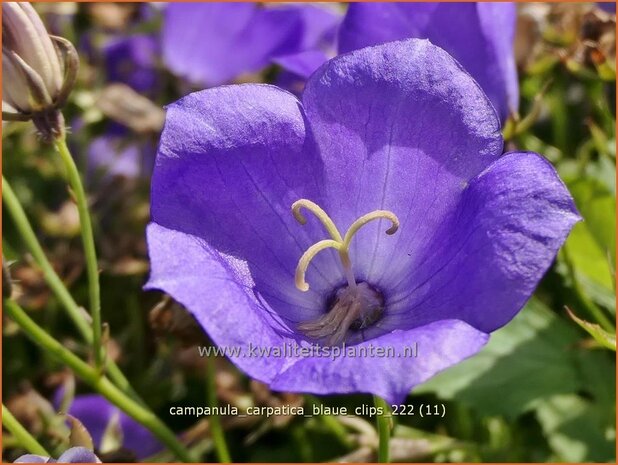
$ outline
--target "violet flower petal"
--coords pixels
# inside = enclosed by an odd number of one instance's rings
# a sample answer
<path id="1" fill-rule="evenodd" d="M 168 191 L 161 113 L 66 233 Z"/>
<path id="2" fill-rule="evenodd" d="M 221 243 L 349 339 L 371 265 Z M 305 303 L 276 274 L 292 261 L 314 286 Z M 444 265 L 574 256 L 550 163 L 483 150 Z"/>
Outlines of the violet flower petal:
<path id="1" fill-rule="evenodd" d="M 101 463 L 100 459 L 90 450 L 86 448 L 82 447 L 72 447 L 66 451 L 58 458 L 57 463 Z"/>
<path id="2" fill-rule="evenodd" d="M 67 413 L 78 419 L 86 428 L 91 435 L 96 446 L 100 446 L 103 435 L 110 421 L 114 415 L 119 415 L 119 420 L 123 435 L 123 447 L 133 451 L 140 460 L 161 451 L 163 447 L 150 431 L 121 411 L 102 396 L 97 394 L 86 394 L 75 397 Z"/>
<path id="3" fill-rule="evenodd" d="M 94 181 L 105 180 L 115 177 L 124 177 L 130 179 L 135 179 L 151 174 L 154 162 L 155 146 L 149 139 L 131 140 L 128 136 L 131 132 L 125 127 L 119 124 L 109 124 L 105 133 L 93 139 L 87 149 L 87 160 L 88 176 Z"/>
<path id="4" fill-rule="evenodd" d="M 274 58 L 274 62 L 280 65 L 286 71 L 294 74 L 297 78 L 306 79 L 322 65 L 328 58 L 324 51 L 315 49 L 316 50 L 309 50 L 289 55 L 285 55 Z"/>
<path id="5" fill-rule="evenodd" d="M 338 28 L 344 16 L 327 4 L 295 4 L 293 5 L 288 5 L 284 8 L 292 9 L 298 13 L 300 17 L 302 32 L 299 43 L 293 47 L 299 51 L 303 51 L 319 49 L 326 50 L 334 46 Z"/>
<path id="6" fill-rule="evenodd" d="M 393 351 L 393 356 L 364 356 L 330 358 L 324 356 L 301 358 L 273 380 L 271 386 L 275 390 L 321 394 L 373 393 L 380 396 L 392 404 L 402 403 L 407 395 L 413 387 L 427 380 L 439 372 L 475 354 L 485 345 L 489 336 L 459 320 L 443 320 L 409 330 L 396 330 L 377 339 L 358 344 L 353 348 L 358 351 L 364 350 L 371 354 L 387 353 Z M 418 356 L 403 356 L 410 347 L 417 344 Z"/>
<path id="7" fill-rule="evenodd" d="M 616 3 L 617 2 L 614 1 L 610 2 L 597 2 L 597 6 L 606 12 L 616 14 Z"/>
<path id="8" fill-rule="evenodd" d="M 333 51 L 337 28 L 343 16 L 333 9 L 322 5 L 260 5 L 249 3 L 222 3 L 174 3 L 169 5 L 165 11 L 162 43 L 164 60 L 171 70 L 193 82 L 210 86 L 231 82 L 243 74 L 257 72 L 273 62 L 294 68 L 294 72 L 302 71 L 302 78 L 306 77 L 326 60 L 328 51 Z"/>
<path id="9" fill-rule="evenodd" d="M 335 47 L 336 33 L 343 17 L 332 8 L 307 4 L 301 5 L 289 6 L 299 12 L 302 30 L 301 40 L 297 47 L 287 53 L 281 53 L 272 60 L 288 71 L 294 73 L 300 78 L 306 79 L 331 56 L 335 55 Z"/>
<path id="10" fill-rule="evenodd" d="M 248 345 L 260 348 L 281 346 L 286 340 L 279 332 L 286 328 L 273 312 L 267 311 L 249 283 L 245 282 L 247 273 L 240 261 L 234 262 L 224 257 L 198 237 L 153 223 L 148 226 L 147 235 L 152 271 L 146 289 L 158 289 L 167 292 L 192 312 L 214 342 L 230 351 L 227 355 L 237 366 L 256 379 L 268 382 L 282 370 L 286 362 L 285 358 L 249 356 Z M 233 351 L 242 350 L 242 354 Z"/>
<path id="11" fill-rule="evenodd" d="M 152 220 L 160 225 L 198 237 L 227 256 L 233 256 L 248 262 L 247 273 L 262 295 L 281 303 L 280 312 L 293 321 L 317 316 L 326 298 L 324 290 L 331 290 L 342 278 L 335 252 L 319 255 L 311 269 L 312 289 L 304 294 L 296 289 L 293 278 L 298 259 L 306 249 L 324 235 L 322 225 L 313 220 L 301 228 L 290 212 L 291 204 L 300 198 L 309 198 L 321 202 L 322 166 L 311 134 L 306 131 L 302 108 L 294 96 L 273 86 L 252 84 L 211 89 L 189 95 L 168 107 L 166 123 L 161 139 L 152 184 Z"/>
<path id="12" fill-rule="evenodd" d="M 288 8 L 262 8 L 253 3 L 170 3 L 165 10 L 162 37 L 162 51 L 164 61 L 171 70 L 193 82 L 211 86 L 229 82 L 240 75 L 257 71 L 266 66 L 274 55 L 287 52 L 286 48 L 298 43 L 300 39 L 299 31 L 300 19 L 298 13 Z"/>
<path id="13" fill-rule="evenodd" d="M 395 316 L 391 324 L 401 328 L 413 327 L 441 319 L 458 318 L 485 332 L 492 332 L 510 321 L 524 305 L 549 267 L 574 224 L 581 219 L 570 195 L 551 164 L 539 155 L 529 152 L 512 152 L 503 156 L 468 184 L 457 209 L 442 225 L 426 248 L 426 252 L 415 258 L 409 272 L 403 276 L 399 291 L 392 294 L 391 309 Z"/>
<path id="14" fill-rule="evenodd" d="M 340 52 L 345 52 L 372 45 L 408 38 L 425 38 L 448 52 L 477 80 L 497 110 L 502 120 L 518 108 L 519 93 L 513 46 L 516 23 L 516 6 L 511 3 L 493 3 L 489 2 L 465 3 L 364 3 L 351 3 L 340 30 L 339 41 Z"/>
<path id="15" fill-rule="evenodd" d="M 55 463 L 55 461 L 49 457 L 39 455 L 29 454 L 24 454 L 17 459 L 12 463 Z"/>
<path id="16" fill-rule="evenodd" d="M 105 60 L 105 69 L 107 73 L 107 81 L 112 82 L 121 82 L 126 84 L 141 93 L 150 93 L 156 90 L 159 78 L 156 66 L 159 52 L 159 45 L 153 36 L 142 34 L 137 35 L 113 37 L 102 46 Z"/>

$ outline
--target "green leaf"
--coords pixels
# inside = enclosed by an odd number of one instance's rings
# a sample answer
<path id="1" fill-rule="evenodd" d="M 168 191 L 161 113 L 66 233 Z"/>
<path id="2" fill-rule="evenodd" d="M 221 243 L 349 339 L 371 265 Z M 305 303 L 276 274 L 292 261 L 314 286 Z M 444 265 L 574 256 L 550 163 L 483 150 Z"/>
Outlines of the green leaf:
<path id="1" fill-rule="evenodd" d="M 616 351 L 616 336 L 606 331 L 597 324 L 594 324 L 579 318 L 574 314 L 567 308 L 567 311 L 569 315 L 576 323 L 590 334 L 594 339 L 598 343 L 603 347 Z"/>
<path id="2" fill-rule="evenodd" d="M 582 388 L 580 394 L 586 398 L 595 400 L 595 406 L 599 416 L 606 425 L 615 425 L 616 391 L 615 362 L 615 354 L 607 351 L 591 350 L 581 350 L 576 352 L 582 380 Z"/>
<path id="3" fill-rule="evenodd" d="M 616 210 L 616 200 L 614 195 L 610 192 L 598 181 L 589 178 L 585 178 L 569 184 L 569 189 L 574 197 L 577 206 L 584 219 L 587 228 L 606 258 L 608 257 L 607 251 L 609 251 L 609 257 L 615 266 L 616 244 L 616 218 L 614 213 Z"/>
<path id="4" fill-rule="evenodd" d="M 594 163 L 588 163 L 585 169 L 586 175 L 598 182 L 615 198 L 616 192 L 616 180 L 615 176 L 616 170 L 616 166 L 614 160 L 609 157 L 601 157 Z M 612 214 L 612 212 L 608 212 L 608 216 Z M 615 138 L 612 142 L 615 143 Z M 615 151 L 613 157 L 615 158 Z M 615 146 L 612 150 L 615 150 Z"/>
<path id="5" fill-rule="evenodd" d="M 611 252 L 607 249 L 603 251 L 599 246 L 586 223 L 581 222 L 576 224 L 565 244 L 564 248 L 574 269 L 575 277 L 580 284 L 584 292 L 597 303 L 611 309 L 615 309 L 615 296 L 613 286 L 613 280 L 609 256 Z M 568 274 L 568 269 L 564 266 L 559 266 L 558 271 L 562 274 Z"/>
<path id="6" fill-rule="evenodd" d="M 552 449 L 557 456 L 557 460 L 551 461 L 566 462 L 614 462 L 614 442 L 609 439 L 611 433 L 608 427 L 603 425 L 597 411 L 591 403 L 575 395 L 558 395 L 539 403 L 537 410 L 537 417 Z"/>
<path id="7" fill-rule="evenodd" d="M 512 419 L 533 408 L 542 400 L 561 394 L 569 394 L 587 390 L 594 391 L 580 364 L 583 360 L 581 352 L 585 352 L 585 362 L 608 367 L 607 353 L 599 351 L 586 351 L 576 345 L 579 340 L 579 333 L 565 321 L 559 318 L 537 299 L 533 298 L 523 310 L 507 325 L 493 334 L 487 346 L 477 355 L 439 374 L 416 389 L 413 393 L 434 393 L 442 399 L 459 401 L 486 415 L 503 415 Z M 611 366 L 605 373 L 613 373 Z"/>

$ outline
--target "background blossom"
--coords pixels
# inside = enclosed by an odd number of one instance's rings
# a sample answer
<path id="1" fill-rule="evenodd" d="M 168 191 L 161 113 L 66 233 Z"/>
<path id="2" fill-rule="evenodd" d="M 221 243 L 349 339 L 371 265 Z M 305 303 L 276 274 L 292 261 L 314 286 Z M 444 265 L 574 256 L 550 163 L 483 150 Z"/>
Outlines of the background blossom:
<path id="1" fill-rule="evenodd" d="M 338 14 L 327 6 L 305 5 L 261 5 L 254 3 L 241 3 L 232 5 L 227 3 L 172 3 L 165 10 L 163 36 L 163 55 L 165 63 L 171 70 L 192 82 L 210 86 L 228 83 L 245 75 L 259 71 L 274 61 L 305 77 L 324 61 L 326 51 L 334 38 L 334 29 L 338 21 Z"/>
<path id="2" fill-rule="evenodd" d="M 518 109 L 519 93 L 513 48 L 516 23 L 516 8 L 514 3 L 471 2 L 467 3 L 363 3 L 350 4 L 339 34 L 339 51 L 344 52 L 384 42 L 409 38 L 426 38 L 452 55 L 476 80 L 488 96 L 502 120 Z"/>

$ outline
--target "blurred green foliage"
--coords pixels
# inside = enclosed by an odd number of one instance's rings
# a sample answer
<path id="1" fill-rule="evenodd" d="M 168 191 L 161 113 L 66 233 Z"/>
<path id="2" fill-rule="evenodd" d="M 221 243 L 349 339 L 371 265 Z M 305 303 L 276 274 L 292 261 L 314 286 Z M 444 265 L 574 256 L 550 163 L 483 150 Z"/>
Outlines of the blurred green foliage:
<path id="1" fill-rule="evenodd" d="M 445 403 L 446 417 L 398 417 L 393 440 L 403 461 L 488 461 L 615 462 L 615 353 L 602 347 L 563 310 L 567 305 L 577 317 L 594 324 L 615 326 L 616 192 L 615 76 L 568 55 L 582 37 L 562 23 L 557 12 L 535 44 L 540 51 L 520 65 L 521 116 L 535 112 L 534 123 L 507 143 L 507 148 L 540 152 L 552 162 L 573 195 L 584 221 L 577 225 L 532 300 L 512 322 L 495 333 L 482 353 L 436 376 L 409 396 L 409 404 Z M 109 322 L 121 365 L 148 404 L 176 431 L 191 430 L 196 434 L 192 447 L 204 453 L 205 460 L 213 460 L 212 444 L 192 418 L 168 416 L 169 405 L 201 405 L 205 403 L 203 367 L 189 356 L 180 338 L 171 333 L 154 333 L 149 310 L 159 302 L 161 296 L 141 291 L 147 268 L 143 230 L 148 218 L 148 179 L 117 179 L 105 184 L 89 184 L 102 263 L 103 316 Z M 39 144 L 29 124 L 11 123 L 3 129 L 3 171 L 18 195 L 53 262 L 79 302 L 86 301 L 86 284 L 75 220 L 61 172 L 51 148 Z M 372 459 L 362 445 L 372 443 L 373 419 L 359 417 L 357 421 L 340 425 L 358 442 L 351 448 L 334 439 L 328 422 L 300 417 L 283 420 L 264 419 L 251 423 L 224 423 L 233 458 L 237 461 L 325 461 L 347 456 L 360 461 Z M 29 260 L 7 214 L 3 216 L 3 253 L 11 265 L 17 297 L 36 320 L 75 352 L 87 358 L 88 353 Z M 20 335 L 10 321 L 5 321 L 3 332 L 3 389 L 5 403 L 32 389 L 48 399 L 66 376 L 62 368 Z M 84 153 L 89 140 L 101 133 L 103 116 L 92 104 L 96 91 L 102 84 L 96 70 L 85 63 L 78 89 L 73 96 L 66 119 L 85 114 L 86 125 L 71 136 L 78 152 Z M 228 382 L 229 401 L 242 406 L 268 400 L 286 402 L 291 399 L 265 392 L 226 363 L 219 365 L 222 382 Z M 92 26 L 85 8 L 79 8 L 75 23 L 68 26 L 67 35 L 76 40 Z M 368 396 L 329 396 L 320 400 L 326 404 L 352 407 L 371 402 Z M 176 99 L 187 89 L 169 83 L 158 104 Z M 35 420 L 33 429 L 46 445 L 59 445 Z M 159 25 L 155 19 L 143 29 L 152 31 Z M 10 438 L 5 439 L 4 448 L 11 450 Z M 164 453 L 156 460 L 168 460 Z"/>

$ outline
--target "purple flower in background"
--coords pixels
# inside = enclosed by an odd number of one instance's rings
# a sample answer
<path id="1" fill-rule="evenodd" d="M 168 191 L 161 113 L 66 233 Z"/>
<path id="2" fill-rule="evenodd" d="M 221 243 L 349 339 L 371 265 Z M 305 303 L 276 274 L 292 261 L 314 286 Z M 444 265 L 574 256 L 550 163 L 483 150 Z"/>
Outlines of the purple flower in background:
<path id="1" fill-rule="evenodd" d="M 159 65 L 161 52 L 159 36 L 152 33 L 139 33 L 133 32 L 140 29 L 151 29 L 160 16 L 157 5 L 144 3 L 138 5 L 126 24 L 107 29 L 98 23 L 95 16 L 93 28 L 81 35 L 80 46 L 80 55 L 86 58 L 96 69 L 104 71 L 104 80 L 108 83 L 123 83 L 140 93 L 155 97 L 161 86 L 161 82 Z"/>
<path id="2" fill-rule="evenodd" d="M 478 84 L 445 51 L 423 40 L 406 40 L 358 50 L 332 59 L 310 77 L 300 102 L 292 95 L 274 86 L 251 84 L 221 87 L 194 93 L 169 106 L 152 180 L 152 221 L 147 232 L 152 270 L 147 288 L 164 290 L 188 308 L 219 346 L 241 348 L 242 354 L 229 354 L 232 361 L 251 376 L 269 384 L 274 389 L 322 394 L 368 392 L 399 403 L 416 384 L 476 353 L 487 342 L 488 334 L 507 323 L 525 304 L 579 216 L 570 195 L 551 165 L 539 155 L 527 152 L 503 153 L 499 119 Z M 376 350 L 403 355 L 416 342 L 418 357 L 333 356 L 337 350 Z M 329 357 L 312 351 L 312 347 L 329 348 Z M 286 347 L 304 347 L 290 354 Z"/>
<path id="3" fill-rule="evenodd" d="M 144 100 L 153 105 L 148 98 L 154 98 L 162 84 L 157 63 L 159 59 L 159 42 L 153 36 L 145 34 L 128 35 L 122 34 L 98 34 L 94 32 L 85 36 L 81 43 L 81 48 L 89 60 L 105 71 L 104 81 L 108 84 L 123 83 L 138 93 L 145 96 Z M 150 173 L 153 164 L 154 144 L 144 138 L 128 137 L 140 131 L 124 125 L 125 121 L 112 114 L 111 118 L 116 121 L 105 126 L 103 134 L 91 140 L 87 150 L 87 159 L 89 175 L 102 174 L 106 176 L 122 176 L 128 178 L 136 178 Z M 144 110 L 133 97 L 132 92 L 125 91 L 129 98 L 124 99 L 124 108 L 111 98 L 109 93 L 103 93 L 99 100 L 100 105 L 105 98 L 111 103 L 105 103 L 125 117 L 142 123 L 147 119 L 143 116 Z M 143 10 L 142 16 L 146 14 L 149 10 Z M 72 126 L 76 130 L 76 121 Z M 107 91 L 114 86 L 107 86 Z"/>
<path id="4" fill-rule="evenodd" d="M 100 448 L 102 439 L 111 422 L 116 422 L 122 434 L 123 447 L 134 452 L 140 460 L 161 451 L 163 447 L 147 428 L 141 425 L 110 403 L 102 396 L 94 394 L 75 396 L 67 413 L 78 419 L 86 428 L 92 437 L 96 447 Z"/>
<path id="5" fill-rule="evenodd" d="M 38 455 L 27 454 L 20 457 L 13 463 L 101 463 L 101 460 L 89 449 L 82 447 L 72 447 L 66 451 L 56 460 L 51 458 Z"/>
<path id="6" fill-rule="evenodd" d="M 194 83 L 212 86 L 230 82 L 242 75 L 259 71 L 275 61 L 296 74 L 308 75 L 327 59 L 326 53 L 333 47 L 336 29 L 341 17 L 327 6 L 303 5 L 259 5 L 255 3 L 170 3 L 165 10 L 162 37 L 162 50 L 164 63 L 175 73 Z"/>
<path id="7" fill-rule="evenodd" d="M 160 53 L 158 41 L 153 36 L 145 34 L 128 35 L 122 34 L 98 34 L 94 32 L 83 36 L 80 45 L 81 53 L 98 68 L 105 70 L 105 83 L 124 83 L 138 92 L 152 96 L 160 85 L 159 71 L 157 65 Z"/>
<path id="8" fill-rule="evenodd" d="M 128 128 L 120 124 L 112 122 L 104 126 L 104 131 L 101 135 L 95 136 L 88 143 L 84 150 L 78 145 L 74 145 L 74 153 L 83 152 L 84 158 L 75 158 L 79 165 L 83 167 L 86 177 L 86 181 L 89 185 L 101 188 L 103 184 L 116 178 L 136 179 L 149 177 L 152 171 L 156 149 L 152 136 L 136 135 Z M 83 129 L 85 122 L 80 118 L 74 118 L 71 123 L 72 130 L 77 133 Z"/>
<path id="9" fill-rule="evenodd" d="M 616 12 L 616 2 L 612 1 L 613 2 L 598 2 L 597 5 L 606 12 L 615 14 Z"/>
<path id="10" fill-rule="evenodd" d="M 140 148 L 135 144 L 129 143 L 122 137 L 109 134 L 105 134 L 94 139 L 88 147 L 88 157 L 89 169 L 96 172 L 111 176 L 120 176 L 130 178 L 137 178 L 142 170 Z"/>
<path id="11" fill-rule="evenodd" d="M 92 140 L 87 150 L 88 170 L 90 174 L 95 176 L 100 175 L 104 177 L 122 177 L 133 179 L 148 175 L 152 168 L 155 149 L 153 144 L 148 142 L 131 140 L 127 136 L 130 132 L 119 125 L 111 125 L 106 133 Z"/>
<path id="12" fill-rule="evenodd" d="M 140 34 L 135 35 L 112 37 L 101 47 L 105 62 L 104 68 L 107 72 L 107 82 L 121 82 L 128 85 L 138 92 L 143 93 L 152 93 L 158 86 L 158 72 L 156 66 L 159 53 L 159 46 L 156 39 L 149 35 Z"/>
<path id="13" fill-rule="evenodd" d="M 100 63 L 100 68 L 105 70 L 104 80 L 107 84 L 120 83 L 127 85 L 140 94 L 153 97 L 161 84 L 156 64 L 158 59 L 158 42 L 150 35 L 98 35 L 93 33 L 85 36 L 81 43 L 81 49 L 91 62 Z M 134 179 L 149 174 L 153 165 L 154 151 L 154 144 L 145 137 L 135 135 L 134 129 L 113 121 L 103 127 L 104 133 L 90 140 L 86 154 L 86 161 L 89 181 L 119 177 Z M 143 122 L 147 119 L 143 117 L 144 110 L 136 105 L 135 100 L 124 99 L 125 107 L 118 110 L 125 115 L 130 115 L 131 119 Z M 77 131 L 84 126 L 84 121 L 77 119 L 72 122 L 73 131 Z M 107 105 L 115 108 L 119 106 L 104 92 L 99 100 L 100 105 L 104 98 L 113 101 Z"/>
<path id="14" fill-rule="evenodd" d="M 306 5 L 295 5 L 293 10 L 300 18 L 302 29 L 301 40 L 286 53 L 274 57 L 273 60 L 287 71 L 305 80 L 328 59 L 336 54 L 335 45 L 337 31 L 342 18 L 334 9 L 322 6 Z"/>
<path id="15" fill-rule="evenodd" d="M 428 39 L 451 54 L 475 79 L 487 95 L 503 121 L 518 108 L 519 93 L 514 53 L 514 40 L 516 25 L 516 6 L 511 3 L 390 3 L 351 3 L 340 29 L 339 38 L 339 52 L 345 52 L 390 41 L 412 38 Z"/>

